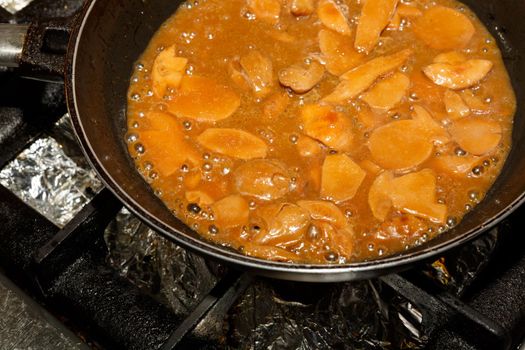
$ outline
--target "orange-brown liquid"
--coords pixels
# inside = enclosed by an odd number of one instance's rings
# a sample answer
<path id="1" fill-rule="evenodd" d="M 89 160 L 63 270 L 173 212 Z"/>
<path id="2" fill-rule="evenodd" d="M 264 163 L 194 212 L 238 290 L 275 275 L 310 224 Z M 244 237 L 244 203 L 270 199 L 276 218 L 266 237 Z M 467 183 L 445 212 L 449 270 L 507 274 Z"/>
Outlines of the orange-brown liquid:
<path id="1" fill-rule="evenodd" d="M 456 223 L 481 200 L 498 175 L 510 149 L 515 99 L 497 44 L 474 14 L 458 1 L 446 0 L 400 2 L 388 28 L 382 31 L 379 41 L 368 54 L 361 53 L 354 63 L 340 64 L 320 49 L 320 31 L 336 32 L 319 18 L 318 10 L 300 16 L 290 12 L 296 1 L 276 1 L 281 6 L 277 17 L 264 18 L 253 0 L 200 0 L 186 2 L 159 30 L 138 62 L 129 89 L 128 114 L 128 148 L 140 172 L 174 214 L 209 240 L 236 248 L 249 255 L 275 260 L 318 263 L 342 263 L 369 259 L 398 252 L 431 239 Z M 431 148 L 431 155 L 421 155 L 422 161 L 408 160 L 408 167 L 398 165 L 403 159 L 381 159 L 395 138 L 377 141 L 378 130 L 392 123 L 415 119 L 419 107 L 427 112 L 438 127 L 440 136 L 430 140 L 431 146 L 421 141 L 407 149 L 407 160 L 421 150 L 420 144 Z M 488 74 L 468 87 L 454 89 L 438 84 L 422 71 L 435 62 L 437 55 L 453 51 L 461 54 L 464 60 L 482 59 L 494 64 Z M 406 62 L 379 76 L 355 96 L 336 102 L 324 100 L 345 79 L 337 76 L 358 67 L 375 58 L 392 55 L 408 48 L 411 52 Z M 429 44 L 423 17 L 435 4 L 450 8 L 467 16 L 475 31 L 466 44 Z M 306 92 L 298 92 L 279 81 L 280 72 L 294 65 L 309 68 L 313 63 L 323 68 L 322 79 Z M 154 86 L 154 62 L 161 52 L 172 47 L 182 66 L 182 83 L 172 82 L 159 88 Z M 410 82 L 398 101 L 380 109 L 365 95 L 395 74 L 406 76 Z M 350 32 L 342 34 L 352 48 L 362 7 L 358 0 L 344 0 L 337 5 L 348 22 Z M 271 63 L 269 83 L 257 83 L 246 60 L 254 51 Z M 329 130 L 319 131 L 319 124 L 308 127 L 304 114 L 310 105 L 327 107 L 327 111 L 312 113 L 327 123 Z M 248 132 L 255 144 L 236 143 L 235 133 L 220 137 L 225 128 Z M 471 131 L 481 125 L 479 135 L 496 134 L 493 148 L 486 140 L 473 145 Z M 457 110 L 445 104 L 445 95 L 459 97 L 465 111 L 459 116 Z M 345 129 L 337 144 L 322 132 L 332 132 L 339 119 Z M 349 165 L 341 173 L 354 169 L 351 181 L 335 174 L 338 166 Z M 203 132 L 217 128 L 213 140 L 203 141 Z M 409 184 L 398 179 L 417 173 L 417 181 Z M 416 200 L 408 198 L 399 188 L 416 193 Z M 198 77 L 205 78 L 193 93 Z M 442 213 L 431 216 L 426 208 Z M 430 191 L 417 192 L 429 184 Z M 464 150 L 460 145 L 465 145 L 475 153 Z M 379 195 L 370 194 L 373 186 Z M 422 139 L 436 136 L 430 132 Z M 406 138 L 419 137 L 407 133 Z M 327 159 L 336 165 L 329 167 Z"/>

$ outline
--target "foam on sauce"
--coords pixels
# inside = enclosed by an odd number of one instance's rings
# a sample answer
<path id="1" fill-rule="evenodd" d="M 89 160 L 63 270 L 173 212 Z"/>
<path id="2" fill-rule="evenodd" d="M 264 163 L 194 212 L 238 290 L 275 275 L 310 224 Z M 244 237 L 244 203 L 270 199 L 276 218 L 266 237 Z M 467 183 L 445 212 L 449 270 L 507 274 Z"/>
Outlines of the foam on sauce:
<path id="1" fill-rule="evenodd" d="M 270 260 L 316 263 L 343 263 L 371 259 L 395 253 L 423 243 L 457 224 L 483 197 L 497 177 L 510 150 L 512 127 L 516 101 L 497 44 L 475 15 L 463 4 L 450 0 L 427 1 L 367 0 L 363 6 L 359 0 L 203 0 L 186 2 L 162 25 L 137 63 L 129 88 L 127 141 L 138 170 L 173 213 L 208 240 L 235 248 L 246 254 Z"/>

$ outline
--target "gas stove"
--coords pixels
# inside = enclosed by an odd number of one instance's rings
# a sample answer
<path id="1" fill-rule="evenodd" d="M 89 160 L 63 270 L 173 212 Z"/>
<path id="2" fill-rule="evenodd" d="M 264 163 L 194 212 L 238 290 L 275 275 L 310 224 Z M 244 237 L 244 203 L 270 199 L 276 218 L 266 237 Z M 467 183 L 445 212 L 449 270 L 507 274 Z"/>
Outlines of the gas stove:
<path id="1" fill-rule="evenodd" d="M 525 263 L 524 208 L 519 209 L 499 226 L 472 242 L 432 262 L 423 263 L 406 272 L 373 280 L 333 284 L 310 284 L 270 280 L 232 269 L 188 252 L 154 232 L 133 215 L 102 185 L 81 154 L 70 127 L 62 85 L 22 79 L 14 69 L 0 68 L 0 262 L 0 349 L 184 349 L 188 348 L 279 349 L 510 349 L 519 347 L 525 335 Z M 81 0 L 0 0 L 0 23 L 27 23 L 34 20 L 72 18 L 82 5 Z"/>

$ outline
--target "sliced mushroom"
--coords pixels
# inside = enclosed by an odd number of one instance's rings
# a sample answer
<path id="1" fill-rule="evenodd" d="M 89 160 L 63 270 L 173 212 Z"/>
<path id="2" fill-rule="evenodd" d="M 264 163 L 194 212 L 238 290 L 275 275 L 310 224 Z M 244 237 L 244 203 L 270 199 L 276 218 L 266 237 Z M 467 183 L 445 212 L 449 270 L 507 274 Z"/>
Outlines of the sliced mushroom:
<path id="1" fill-rule="evenodd" d="M 300 155 L 303 157 L 314 157 L 319 155 L 322 151 L 322 145 L 317 141 L 307 136 L 303 135 L 298 139 L 296 146 Z"/>
<path id="2" fill-rule="evenodd" d="M 355 241 L 354 232 L 350 226 L 344 227 L 346 228 L 335 230 L 327 230 L 328 235 L 330 243 L 329 244 L 330 246 L 338 255 L 347 259 L 351 258 L 352 254 L 354 250 Z"/>
<path id="3" fill-rule="evenodd" d="M 451 8 L 440 6 L 434 6 L 424 12 L 424 14 L 414 23 L 413 30 L 415 35 L 427 45 L 432 48 L 442 50 L 460 49 L 465 47 L 469 43 L 475 32 L 475 28 L 469 18 L 464 14 Z"/>
<path id="4" fill-rule="evenodd" d="M 401 215 L 397 215 L 390 218 L 379 225 L 371 233 L 376 237 L 381 237 L 381 240 L 389 241 L 398 243 L 400 246 L 404 238 L 417 238 L 422 236 L 426 233 L 428 234 L 429 225 L 427 221 L 410 214 L 402 213 Z"/>
<path id="5" fill-rule="evenodd" d="M 298 255 L 281 248 L 270 246 L 260 245 L 247 242 L 243 244 L 243 251 L 246 255 L 256 257 L 267 260 L 274 261 L 291 262 L 295 262 L 300 260 Z"/>
<path id="6" fill-rule="evenodd" d="M 406 4 L 400 3 L 399 3 L 397 7 L 396 11 L 401 17 L 405 18 L 409 18 L 422 16 L 423 12 L 421 10 L 414 6 Z"/>
<path id="7" fill-rule="evenodd" d="M 175 89 L 179 87 L 182 78 L 185 72 L 185 68 L 188 62 L 188 59 L 181 57 L 177 57 L 176 47 L 173 45 L 160 52 L 158 56 L 155 59 L 152 69 L 151 75 L 153 92 L 156 96 L 161 98 L 165 95 L 168 88 L 172 88 Z"/>
<path id="8" fill-rule="evenodd" d="M 335 111 L 330 106 L 312 105 L 307 105 L 301 108 L 301 116 L 303 123 L 305 134 L 321 142 L 331 148 L 342 151 L 349 150 L 353 140 L 352 125 L 350 119 L 343 114 Z"/>
<path id="9" fill-rule="evenodd" d="M 221 128 L 211 128 L 206 130 L 197 137 L 197 141 L 203 146 L 214 152 L 240 159 L 246 160 L 256 158 L 266 158 L 268 147 L 264 141 L 250 133 L 239 129 Z"/>
<path id="10" fill-rule="evenodd" d="M 239 58 L 237 57 L 230 60 L 227 67 L 231 80 L 240 88 L 248 91 L 251 87 L 249 83 L 249 79 L 244 72 L 239 62 Z"/>
<path id="11" fill-rule="evenodd" d="M 258 206 L 252 216 L 254 223 L 259 228 L 253 231 L 257 232 L 257 230 L 269 227 L 285 203 L 280 202 L 278 203 L 274 203 L 262 206 Z"/>
<path id="12" fill-rule="evenodd" d="M 385 115 L 380 115 L 375 113 L 369 108 L 363 106 L 358 112 L 356 116 L 358 120 L 365 130 L 371 130 L 375 128 L 384 123 L 384 119 L 386 119 Z"/>
<path id="13" fill-rule="evenodd" d="M 437 169 L 447 173 L 454 176 L 463 176 L 471 171 L 480 161 L 480 157 L 469 155 L 462 156 L 450 155 L 443 155 L 436 158 L 433 162 Z"/>
<path id="14" fill-rule="evenodd" d="M 202 178 L 202 174 L 199 168 L 193 168 L 189 173 L 185 175 L 183 181 L 184 187 L 188 190 L 193 190 L 197 188 L 200 184 Z"/>
<path id="15" fill-rule="evenodd" d="M 234 173 L 235 181 L 235 186 L 238 192 L 244 195 L 250 196 L 269 201 L 281 198 L 291 191 L 291 177 L 289 172 L 284 165 L 276 161 L 258 159 L 247 162 L 236 169 Z"/>
<path id="16" fill-rule="evenodd" d="M 500 144 L 502 137 L 502 129 L 500 124 L 496 121 L 488 119 L 485 117 L 469 117 L 454 121 L 449 130 L 454 140 L 459 144 L 461 148 L 470 153 L 476 155 L 483 155 L 491 152 Z"/>
<path id="17" fill-rule="evenodd" d="M 423 163 L 432 155 L 433 147 L 432 141 L 422 127 L 420 123 L 414 120 L 402 120 L 400 121 L 395 121 L 374 130 L 369 140 L 369 147 L 372 157 L 377 164 L 386 169 L 400 170 L 411 169 Z"/>
<path id="18" fill-rule="evenodd" d="M 406 49 L 391 55 L 378 57 L 371 60 L 342 75 L 340 83 L 331 94 L 323 98 L 323 101 L 336 103 L 340 103 L 356 97 L 360 94 L 365 91 L 379 78 L 396 69 L 406 62 L 412 54 L 411 49 Z"/>
<path id="19" fill-rule="evenodd" d="M 307 183 L 312 192 L 318 192 L 320 191 L 321 181 L 321 176 L 322 172 L 321 170 L 321 166 L 315 165 L 311 167 L 310 168 L 308 172 Z"/>
<path id="20" fill-rule="evenodd" d="M 423 68 L 423 71 L 428 78 L 432 80 L 435 84 L 446 87 L 453 90 L 461 90 L 472 86 L 483 80 L 492 69 L 494 64 L 490 61 L 481 59 L 473 59 L 465 62 L 456 64 L 440 63 L 434 63 Z"/>
<path id="21" fill-rule="evenodd" d="M 290 98 L 287 93 L 282 92 L 278 92 L 268 97 L 265 101 L 263 109 L 263 113 L 268 119 L 273 120 L 277 118 L 283 114 L 286 110 L 290 103 Z"/>
<path id="22" fill-rule="evenodd" d="M 173 130 L 178 135 L 183 135 L 179 120 L 174 116 L 168 113 L 153 110 L 145 114 L 144 123 L 143 122 L 144 127 L 148 130 L 155 131 L 164 131 L 168 132 Z"/>
<path id="23" fill-rule="evenodd" d="M 344 35 L 350 35 L 351 31 L 348 20 L 340 7 L 332 0 L 319 0 L 317 10 L 317 14 L 321 22 L 327 27 L 331 29 Z"/>
<path id="24" fill-rule="evenodd" d="M 184 76 L 180 86 L 171 100 L 167 103 L 169 112 L 177 116 L 205 122 L 213 122 L 228 118 L 237 110 L 240 105 L 240 97 L 230 88 L 218 83 L 212 79 L 196 76 Z"/>
<path id="25" fill-rule="evenodd" d="M 445 128 L 432 117 L 428 110 L 420 106 L 416 105 L 417 106 L 413 106 L 414 112 L 413 110 L 412 116 L 413 120 L 417 122 L 421 128 L 421 132 L 426 137 L 437 145 L 441 144 L 445 144 L 449 142 L 450 138 Z"/>
<path id="26" fill-rule="evenodd" d="M 269 29 L 269 30 L 265 32 L 268 36 L 278 41 L 285 43 L 290 43 L 295 42 L 296 38 L 287 32 L 281 30 L 275 29 Z"/>
<path id="27" fill-rule="evenodd" d="M 391 172 L 385 172 L 379 175 L 372 185 L 369 194 L 369 204 L 374 215 L 379 221 L 384 221 L 388 215 L 392 206 L 401 211 L 439 223 L 444 223 L 446 217 L 447 209 L 446 205 L 437 203 L 436 192 L 436 178 L 433 172 L 427 168 L 419 172 L 410 174 L 395 178 Z"/>
<path id="28" fill-rule="evenodd" d="M 247 4 L 249 8 L 257 18 L 262 20 L 271 24 L 275 24 L 279 21 L 281 9 L 281 2 L 278 0 L 247 0 Z"/>
<path id="29" fill-rule="evenodd" d="M 354 197 L 362 183 L 367 173 L 362 169 L 349 157 L 343 154 L 328 155 L 323 164 L 322 170 L 321 189 L 321 196 L 323 199 L 332 200 L 338 203 L 352 199 Z"/>
<path id="30" fill-rule="evenodd" d="M 463 53 L 456 51 L 450 51 L 437 55 L 433 60 L 434 63 L 440 63 L 457 64 L 462 63 L 468 60 L 468 59 Z"/>
<path id="31" fill-rule="evenodd" d="M 190 191 L 186 191 L 185 196 L 186 200 L 190 203 L 197 203 L 200 207 L 205 206 L 213 204 L 215 201 L 209 194 L 204 191 L 198 190 L 192 190 Z"/>
<path id="32" fill-rule="evenodd" d="M 297 202 L 297 205 L 308 211 L 312 219 L 327 222 L 331 224 L 335 227 L 340 229 L 346 227 L 348 223 L 346 218 L 339 208 L 333 203 L 328 201 L 322 201 L 302 200 Z"/>
<path id="33" fill-rule="evenodd" d="M 392 31 L 399 30 L 401 27 L 401 17 L 398 13 L 397 10 L 391 18 L 388 24 L 385 29 L 387 31 Z"/>
<path id="34" fill-rule="evenodd" d="M 466 89 L 458 92 L 463 100 L 473 113 L 479 115 L 483 115 L 488 114 L 496 112 L 492 110 L 490 105 L 486 103 L 480 95 L 476 94 L 470 89 Z"/>
<path id="35" fill-rule="evenodd" d="M 390 197 L 395 208 L 404 212 L 430 220 L 437 223 L 445 223 L 447 211 L 447 206 L 442 204 L 437 203 L 436 192 L 436 178 L 431 169 L 425 169 L 421 171 L 396 178 L 392 182 L 390 190 Z"/>
<path id="36" fill-rule="evenodd" d="M 231 187 L 230 178 L 225 176 L 216 176 L 213 181 L 209 181 L 206 176 L 202 176 L 203 171 L 201 171 L 201 181 L 198 186 L 197 190 L 200 190 L 206 193 L 212 198 L 216 200 L 227 196 L 232 194 Z"/>
<path id="37" fill-rule="evenodd" d="M 390 212 L 392 207 L 392 201 L 390 197 L 390 188 L 394 177 L 392 172 L 387 171 L 380 174 L 375 180 L 371 186 L 369 191 L 368 200 L 369 205 L 372 212 L 375 218 L 381 221 L 385 220 Z"/>
<path id="38" fill-rule="evenodd" d="M 255 94 L 262 97 L 268 94 L 273 83 L 273 65 L 270 59 L 257 50 L 253 50 L 246 55 L 240 58 L 240 64 L 247 76 L 250 84 L 254 90 Z"/>
<path id="39" fill-rule="evenodd" d="M 340 75 L 355 67 L 363 61 L 364 56 L 355 50 L 348 39 L 348 37 L 328 29 L 322 29 L 319 33 L 319 46 L 326 64 L 325 66 L 328 72 L 335 75 Z"/>
<path id="40" fill-rule="evenodd" d="M 356 32 L 355 47 L 359 52 L 370 53 L 378 43 L 380 34 L 388 24 L 393 15 L 399 0 L 367 0 L 364 4 L 361 13 Z"/>
<path id="41" fill-rule="evenodd" d="M 347 72 L 341 76 L 341 79 L 346 80 L 360 80 L 359 78 L 364 76 L 374 81 L 378 78 L 398 68 L 406 62 L 414 52 L 410 49 L 405 49 L 389 55 L 376 57 L 356 68 Z"/>
<path id="42" fill-rule="evenodd" d="M 284 69 L 279 72 L 279 80 L 282 85 L 290 88 L 297 93 L 304 93 L 309 91 L 319 83 L 323 77 L 324 73 L 324 67 L 315 60 L 308 65 L 294 65 Z"/>
<path id="43" fill-rule="evenodd" d="M 386 29 L 389 30 L 399 30 L 401 27 L 402 19 L 409 18 L 409 19 L 422 16 L 423 12 L 417 8 L 417 7 L 401 3 L 399 3 L 394 14 L 391 19 Z"/>
<path id="44" fill-rule="evenodd" d="M 249 215 L 249 206 L 246 200 L 241 195 L 231 195 L 214 203 L 211 207 L 215 220 L 216 225 L 220 228 L 230 228 L 244 225 L 248 223 Z"/>
<path id="45" fill-rule="evenodd" d="M 361 99 L 368 103 L 373 108 L 384 110 L 388 110 L 396 106 L 406 95 L 410 85 L 410 80 L 406 75 L 397 72 L 390 76 L 379 82 L 367 92 L 363 95 Z"/>
<path id="46" fill-rule="evenodd" d="M 365 159 L 359 163 L 359 166 L 370 174 L 374 175 L 378 175 L 382 170 L 383 169 L 369 159 Z"/>
<path id="47" fill-rule="evenodd" d="M 468 116 L 471 112 L 469 107 L 458 93 L 450 90 L 447 90 L 444 95 L 443 101 L 445 105 L 445 108 L 450 118 L 454 120 L 460 118 Z"/>
<path id="48" fill-rule="evenodd" d="M 151 129 L 143 131 L 140 136 L 140 141 L 143 145 L 145 149 L 144 158 L 153 164 L 156 171 L 163 176 L 169 176 L 179 170 L 183 164 L 195 166 L 199 166 L 201 162 L 201 156 L 195 148 L 185 140 L 183 131 L 181 127 L 174 116 L 161 112 L 151 112 L 145 115 L 151 126 Z"/>
<path id="49" fill-rule="evenodd" d="M 278 206 L 279 208 L 276 214 L 270 218 L 267 218 L 267 228 L 254 236 L 252 242 L 263 245 L 271 245 L 283 248 L 288 247 L 299 242 L 308 228 L 310 221 L 310 216 L 306 210 L 294 204 L 286 203 Z"/>
<path id="50" fill-rule="evenodd" d="M 428 107 L 434 111 L 439 111 L 443 109 L 443 97 L 444 93 L 447 89 L 445 87 L 439 86 L 435 84 L 420 70 L 417 69 L 411 72 L 410 77 L 411 85 L 409 94 L 412 100 L 417 100 L 417 102 L 423 104 Z"/>
<path id="51" fill-rule="evenodd" d="M 315 5 L 314 0 L 292 0 L 291 2 L 290 9 L 291 13 L 296 16 L 308 16 L 312 14 L 315 10 Z"/>

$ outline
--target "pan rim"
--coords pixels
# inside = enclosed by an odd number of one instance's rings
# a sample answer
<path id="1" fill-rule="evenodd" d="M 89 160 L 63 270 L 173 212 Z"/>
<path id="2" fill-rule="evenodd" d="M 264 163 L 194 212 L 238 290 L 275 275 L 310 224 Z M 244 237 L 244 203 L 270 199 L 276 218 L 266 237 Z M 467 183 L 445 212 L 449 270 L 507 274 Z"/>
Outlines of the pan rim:
<path id="1" fill-rule="evenodd" d="M 427 260 L 461 245 L 479 236 L 499 223 L 525 202 L 525 191 L 520 194 L 514 201 L 477 227 L 431 247 L 400 253 L 380 259 L 350 263 L 341 265 L 303 264 L 270 261 L 241 254 L 202 239 L 196 238 L 179 231 L 156 217 L 142 206 L 115 181 L 110 172 L 106 168 L 93 148 L 85 130 L 77 103 L 76 76 L 78 50 L 81 43 L 85 27 L 97 0 L 88 0 L 85 5 L 72 32 L 66 59 L 65 80 L 66 99 L 75 134 L 88 161 L 106 187 L 132 212 L 156 231 L 172 241 L 200 254 L 229 264 L 249 269 L 263 275 L 290 280 L 316 282 L 337 282 L 369 278 L 404 269 L 416 263 Z"/>

